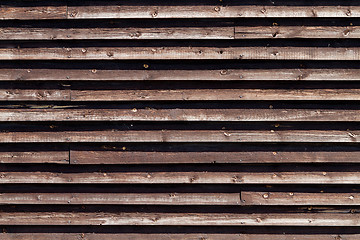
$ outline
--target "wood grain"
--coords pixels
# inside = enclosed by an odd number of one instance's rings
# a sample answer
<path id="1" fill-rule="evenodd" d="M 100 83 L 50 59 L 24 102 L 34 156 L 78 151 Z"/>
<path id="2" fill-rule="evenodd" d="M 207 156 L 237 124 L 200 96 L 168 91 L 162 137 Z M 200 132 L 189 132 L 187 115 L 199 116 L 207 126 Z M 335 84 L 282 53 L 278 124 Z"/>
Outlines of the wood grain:
<path id="1" fill-rule="evenodd" d="M 93 60 L 183 60 L 187 59 L 200 60 L 212 59 L 223 60 L 227 59 L 260 60 L 355 60 L 360 60 L 360 48 L 356 47 L 345 48 L 327 47 L 228 47 L 224 48 L 218 47 L 112 47 L 62 48 L 45 48 L 39 47 L 37 48 L 0 48 L 0 60 Z"/>
<path id="2" fill-rule="evenodd" d="M 92 149 L 88 150 L 70 149 L 70 160 L 71 164 L 156 164 L 191 163 L 359 163 L 360 161 L 358 152 L 319 151 L 315 152 L 300 152 L 270 151 L 252 151 L 250 150 L 242 152 L 170 152 L 130 151 L 126 150 L 112 150 L 102 151 Z"/>
<path id="3" fill-rule="evenodd" d="M 80 40 L 92 39 L 96 40 L 107 39 L 234 39 L 234 27 L 177 27 L 157 28 L 152 28 L 69 28 L 10 28 L 0 28 L 0 39 L 3 40 Z"/>
<path id="4" fill-rule="evenodd" d="M 235 39 L 274 39 L 278 38 L 282 39 L 303 38 L 316 38 L 314 39 L 323 38 L 337 38 L 335 39 L 344 38 L 356 38 L 360 37 L 360 29 L 356 26 L 336 27 L 338 26 L 256 26 L 252 27 L 244 26 L 235 26 Z"/>
<path id="5" fill-rule="evenodd" d="M 137 205 L 240 205 L 240 193 L 135 193 L 59 193 L 0 193 L 0 204 L 103 204 L 114 204 Z"/>
<path id="6" fill-rule="evenodd" d="M 281 80 L 294 81 L 356 81 L 360 80 L 360 69 L 283 69 L 230 69 L 208 70 L 126 70 L 78 69 L 12 69 L 0 68 L 0 81 L 7 81 L 11 80 L 24 81 L 30 81 L 34 80 L 39 81 L 66 80 L 86 81 L 101 80 L 106 81 L 113 80 L 122 81 L 169 80 L 173 81 L 180 80 L 195 80 L 218 81 L 238 80 L 241 81 L 266 80 L 277 81 Z"/>
<path id="7" fill-rule="evenodd" d="M 360 110 L 356 110 L 318 109 L 314 110 L 310 109 L 179 109 L 156 109 L 152 108 L 148 109 L 139 109 L 135 108 L 131 109 L 64 109 L 60 106 L 55 108 L 48 108 L 42 109 L 41 104 L 38 109 L 0 109 L 0 121 L 11 121 L 15 122 L 20 121 L 242 121 L 246 122 L 259 121 L 334 121 L 342 121 L 347 122 L 360 121 Z M 33 108 L 37 108 L 36 104 Z"/>
<path id="8" fill-rule="evenodd" d="M 98 212 L 94 213 L 68 212 L 32 212 L 31 214 L 19 212 L 1 212 L 0 225 L 93 225 L 156 225 L 211 226 L 270 226 L 328 226 L 360 226 L 358 214 L 345 213 L 305 213 L 295 213 L 283 214 L 279 213 L 261 214 L 242 214 L 220 213 L 185 213 L 127 213 L 106 213 Z"/>
<path id="9" fill-rule="evenodd" d="M 138 239 L 151 240 L 155 239 L 162 240 L 197 240 L 201 239 L 214 240 L 221 240 L 225 239 L 232 240 L 261 240 L 265 239 L 274 240 L 312 240 L 315 238 L 319 240 L 332 240 L 336 239 L 353 240 L 359 239 L 360 235 L 358 234 L 286 234 L 288 233 L 280 234 L 246 234 L 238 233 L 234 234 L 224 233 L 217 234 L 197 233 L 187 233 L 183 234 L 179 233 L 166 233 L 162 234 L 148 233 L 144 234 L 144 233 L 90 233 L 0 233 L 0 237 L 4 240 L 46 240 L 50 239 L 55 240 L 71 239 L 98 240 L 113 240 L 117 239 L 122 240 L 129 240 Z"/>
<path id="10" fill-rule="evenodd" d="M 357 184 L 360 180 L 359 172 L 317 172 L 312 172 L 93 172 L 89 173 L 85 172 L 73 173 L 45 172 L 0 172 L 0 184 L 78 184 Z"/>
<path id="11" fill-rule="evenodd" d="M 143 131 L 141 130 L 133 131 L 114 131 L 75 131 L 53 132 L 0 132 L 0 143 L 41 143 L 64 142 L 109 142 L 113 143 L 118 142 L 192 142 L 247 142 L 271 142 L 278 143 L 283 142 L 287 143 L 296 142 L 303 143 L 307 142 L 320 143 L 355 143 L 360 141 L 360 131 L 322 130 L 298 130 L 270 131 L 252 130 L 248 131 L 244 130 L 235 130 L 231 131 L 225 130 L 166 130 Z"/>
<path id="12" fill-rule="evenodd" d="M 357 193 L 319 193 L 287 192 L 241 192 L 241 197 L 243 204 L 254 205 L 360 205 L 360 195 Z"/>

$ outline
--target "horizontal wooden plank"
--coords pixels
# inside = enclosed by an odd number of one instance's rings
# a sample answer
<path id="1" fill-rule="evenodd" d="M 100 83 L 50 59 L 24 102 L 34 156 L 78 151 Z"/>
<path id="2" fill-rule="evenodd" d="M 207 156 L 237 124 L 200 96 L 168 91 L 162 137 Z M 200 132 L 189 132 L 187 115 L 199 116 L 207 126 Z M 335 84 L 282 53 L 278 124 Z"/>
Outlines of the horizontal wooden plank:
<path id="1" fill-rule="evenodd" d="M 71 164 L 150 164 L 173 163 L 359 163 L 360 161 L 358 152 L 323 152 L 295 152 L 273 151 L 250 151 L 252 150 L 241 152 L 148 152 L 146 151 L 142 152 L 121 150 L 101 151 L 92 149 L 88 150 L 76 150 L 72 149 L 70 152 L 70 156 Z"/>
<path id="2" fill-rule="evenodd" d="M 0 193 L 0 204 L 115 204 L 146 205 L 241 205 L 240 197 L 240 193 Z"/>
<path id="3" fill-rule="evenodd" d="M 360 205 L 360 193 L 319 193 L 289 192 L 248 192 L 244 191 L 246 192 L 241 192 L 241 197 L 243 204 L 252 205 Z"/>
<path id="4" fill-rule="evenodd" d="M 228 47 L 224 48 L 218 47 L 97 47 L 75 48 L 0 48 L 0 60 L 93 60 L 180 60 L 191 59 L 198 60 L 215 59 L 222 60 L 220 59 L 269 60 L 360 60 L 360 48 L 356 47 L 347 48 L 323 47 Z"/>
<path id="5" fill-rule="evenodd" d="M 136 239 L 151 240 L 155 239 L 160 240 L 197 240 L 201 239 L 212 240 L 221 240 L 225 239 L 230 240 L 261 240 L 265 239 L 270 240 L 311 240 L 315 239 L 320 240 L 356 240 L 360 238 L 360 234 L 286 234 L 288 233 L 280 234 L 252 234 L 232 233 L 234 234 L 226 233 L 213 234 L 199 233 L 164 233 L 162 234 L 150 233 L 88 233 L 0 233 L 1 239 L 6 240 L 46 240 L 50 239 L 55 240 L 61 240 L 65 239 L 72 240 L 76 240 L 80 238 L 86 240 L 131 240 Z"/>
<path id="6" fill-rule="evenodd" d="M 29 213 L 19 212 L 1 212 L 0 224 L 3 225 L 158 225 L 209 226 L 302 226 L 359 226 L 359 216 L 355 213 L 295 213 L 283 214 L 279 213 L 259 214 L 244 214 L 222 213 L 128 213 L 124 212 L 120 213 L 88 212 L 84 213 L 80 212 L 33 212 Z"/>
<path id="7" fill-rule="evenodd" d="M 46 19 L 66 19 L 67 17 L 67 6 L 39 6 L 25 7 L 11 6 L 1 5 L 0 8 L 0 20 L 6 20 L 17 19 L 22 20 L 31 19 L 35 20 Z"/>
<path id="8" fill-rule="evenodd" d="M 0 89 L 0 101 L 69 101 L 71 100 L 70 96 L 70 90 L 46 90 L 38 89 L 34 90 L 24 89 Z"/>
<path id="9" fill-rule="evenodd" d="M 60 184 L 64 183 L 73 184 L 160 184 L 357 184 L 360 180 L 360 175 L 356 172 L 90 172 L 65 173 L 53 172 L 0 172 L 0 184 Z"/>
<path id="10" fill-rule="evenodd" d="M 86 81 L 99 80 L 118 80 L 125 81 L 130 80 L 134 81 L 151 80 L 203 80 L 210 81 L 215 80 L 219 81 L 236 80 L 246 81 L 255 80 L 270 80 L 275 81 L 280 80 L 299 81 L 297 80 L 307 81 L 317 80 L 336 81 L 347 81 L 360 80 L 360 69 L 233 69 L 211 70 L 113 70 L 91 69 L 87 70 L 79 69 L 8 69 L 0 68 L 0 81 L 19 80 L 19 81 L 32 80 L 40 81 L 59 80 L 82 80 Z"/>
<path id="11" fill-rule="evenodd" d="M 0 100 L 5 101 L 176 101 L 211 100 L 319 100 L 323 101 L 336 100 L 360 100 L 360 89 L 273 89 L 187 89 L 165 90 L 48 90 L 34 89 L 30 90 L 26 89 L 0 89 Z"/>
<path id="12" fill-rule="evenodd" d="M 0 109 L 0 121 L 11 121 L 15 122 L 20 121 L 247 121 L 318 121 L 360 121 L 360 110 L 317 109 L 316 110 L 310 109 L 151 109 L 94 109 L 61 109 L 61 106 L 57 108 L 49 108 L 43 109 L 39 106 L 40 109 Z"/>
<path id="13" fill-rule="evenodd" d="M 68 6 L 68 18 L 73 19 L 113 18 L 263 18 L 267 17 L 274 18 L 281 18 L 285 17 L 292 18 L 309 18 L 348 17 L 360 17 L 360 6 L 263 6 L 255 5 L 233 6 L 200 5 L 188 6 L 129 6 L 125 5 L 117 6 L 111 5 L 109 6 Z"/>
<path id="14" fill-rule="evenodd" d="M 234 27 L 177 27 L 159 28 L 153 27 L 155 28 L 0 28 L 0 40 L 69 40 L 102 39 L 234 39 Z"/>
<path id="15" fill-rule="evenodd" d="M 230 131 L 226 130 L 162 130 L 144 131 L 140 130 L 132 131 L 121 131 L 90 131 L 36 132 L 23 132 L 19 131 L 13 132 L 0 132 L 0 143 L 34 143 L 41 142 L 45 143 L 58 142 L 145 142 L 240 142 L 308 142 L 331 143 L 331 142 L 354 143 L 360 141 L 360 131 L 320 130 L 287 130 L 277 131 L 273 130 L 269 131 L 261 130 L 234 130 Z"/>
<path id="16" fill-rule="evenodd" d="M 30 163 L 50 163 L 65 164 L 69 164 L 70 160 L 69 159 L 69 151 L 45 151 L 47 150 L 41 151 L 22 151 L 20 147 L 18 151 L 7 151 L 5 152 L 1 151 L 0 154 L 0 163 L 23 163 L 21 164 Z"/>
<path id="17" fill-rule="evenodd" d="M 71 90 L 71 100 L 76 101 L 150 101 L 199 100 L 321 100 L 325 101 L 332 100 L 360 100 L 360 89 L 288 89 L 190 89 L 181 89 L 179 90 Z"/>
<path id="18" fill-rule="evenodd" d="M 360 38 L 360 28 L 356 26 L 336 27 L 338 26 L 256 26 L 252 27 L 244 26 L 236 26 L 235 29 L 235 39 L 257 39 L 280 38 L 338 38 Z"/>
<path id="19" fill-rule="evenodd" d="M 3 5 L 0 10 L 1 20 L 18 19 L 76 19 L 92 19 L 115 18 L 125 19 L 126 18 L 219 18 L 263 18 L 267 17 L 274 18 L 309 18 L 356 17 L 360 17 L 360 6 L 266 6 L 253 5 L 235 6 L 205 5 L 195 5 L 191 6 L 187 5 L 169 6 L 139 6 L 119 5 L 93 6 L 89 5 L 85 6 L 37 6 L 27 7 L 9 6 Z"/>

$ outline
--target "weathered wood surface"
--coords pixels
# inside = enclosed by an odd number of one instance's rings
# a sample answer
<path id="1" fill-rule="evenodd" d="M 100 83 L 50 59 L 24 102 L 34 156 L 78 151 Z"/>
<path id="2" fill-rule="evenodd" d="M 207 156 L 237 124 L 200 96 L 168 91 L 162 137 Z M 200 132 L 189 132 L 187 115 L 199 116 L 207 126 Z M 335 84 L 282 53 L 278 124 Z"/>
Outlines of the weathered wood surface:
<path id="1" fill-rule="evenodd" d="M 286 192 L 241 192 L 241 199 L 243 204 L 254 205 L 360 205 L 360 195 L 357 193 L 318 193 Z"/>
<path id="2" fill-rule="evenodd" d="M 163 60 L 184 60 L 188 59 L 201 60 L 213 59 L 222 60 L 230 59 L 247 60 L 341 60 L 360 60 L 360 48 L 356 47 L 347 48 L 325 47 L 228 47 L 224 48 L 218 47 L 188 47 L 106 47 L 66 48 L 0 48 L 0 60 Z"/>
<path id="3" fill-rule="evenodd" d="M 241 205 L 240 197 L 240 193 L 136 193 L 138 194 L 132 193 L 0 193 L 0 204 L 124 204 L 137 205 L 135 204 L 144 205 Z"/>
<path id="4" fill-rule="evenodd" d="M 70 29 L 52 28 L 48 29 L 44 28 L 0 28 L 0 39 L 5 40 L 72 40 L 100 39 L 234 39 L 234 27 L 170 27 L 166 28 L 93 28 L 95 29 L 87 28 L 74 28 Z"/>
<path id="5" fill-rule="evenodd" d="M 322 17 L 356 17 L 360 16 L 360 6 L 316 6 L 312 7 L 294 6 L 268 6 L 247 5 L 243 6 L 139 6 L 121 6 L 117 7 L 111 6 L 102 6 L 98 7 L 84 6 L 68 6 L 68 17 L 78 19 L 103 18 L 248 18 L 255 18 L 272 17 L 276 18 L 289 17 L 301 18 Z"/>
<path id="6" fill-rule="evenodd" d="M 225 130 L 177 130 L 129 131 L 107 131 L 68 131 L 58 132 L 54 131 L 50 132 L 25 132 L 21 131 L 13 132 L 0 132 L 0 143 L 30 143 L 75 142 L 137 142 L 192 142 L 222 142 L 226 143 L 257 142 L 271 142 L 278 143 L 282 142 L 289 143 L 304 143 L 308 142 L 319 143 L 355 143 L 360 141 L 360 131 L 322 130 L 287 130 L 279 131 L 271 130 L 267 131 L 253 130 L 248 131 L 244 130 L 235 130 L 231 131 Z"/>
<path id="7" fill-rule="evenodd" d="M 208 213 L 160 213 L 106 213 L 98 212 L 94 213 L 68 212 L 32 212 L 31 214 L 19 212 L 1 212 L 0 225 L 93 225 L 177 225 L 190 226 L 194 225 L 201 226 L 284 226 L 360 226 L 358 214 L 346 213 L 293 213 L 283 214 L 279 213 L 257 214 Z"/>
<path id="8" fill-rule="evenodd" d="M 22 89 L 0 89 L 0 100 L 5 101 L 94 101 L 203 101 L 207 100 L 211 101 L 222 100 L 228 101 L 247 100 L 301 100 L 317 100 L 322 101 L 345 100 L 360 100 L 360 89 L 298 89 L 294 90 L 284 89 L 199 89 L 153 90 L 63 90 L 46 90 L 36 89 L 32 90 Z"/>
<path id="9" fill-rule="evenodd" d="M 0 28 L 0 40 L 60 40 L 109 39 L 235 39 L 246 39 L 289 38 L 351 38 L 360 38 L 360 29 L 356 26 L 339 27 L 335 26 L 260 26 L 256 27 L 240 26 L 232 27 L 179 27 L 157 28 L 66 28 L 9 28 Z"/>
<path id="10" fill-rule="evenodd" d="M 32 19 L 36 20 L 49 19 L 66 19 L 67 17 L 67 6 L 41 6 L 27 7 L 23 7 L 11 6 L 1 5 L 0 8 L 0 19 L 3 20 L 17 19 L 21 20 Z"/>
<path id="11" fill-rule="evenodd" d="M 231 69 L 209 70 L 113 70 L 91 69 L 87 70 L 77 69 L 0 69 L 0 81 L 7 81 L 11 80 L 24 81 L 30 81 L 34 80 L 39 81 L 66 80 L 86 81 L 99 80 L 135 81 L 152 80 L 205 80 L 218 81 L 237 80 L 241 81 L 264 80 L 279 81 L 277 80 L 298 81 L 356 81 L 360 80 L 360 69 L 300 69 Z"/>
<path id="12" fill-rule="evenodd" d="M 108 6 L 55 6 L 33 7 L 1 6 L 0 12 L 3 20 L 16 19 L 74 19 L 119 18 L 138 18 L 142 19 L 153 18 L 267 18 L 329 18 L 338 17 L 347 18 L 351 17 L 355 18 L 360 16 L 360 6 L 266 6 L 253 5 L 235 6 L 203 5 L 197 5 L 189 6 L 185 5 L 181 6 L 148 6 L 110 5 Z"/>
<path id="13" fill-rule="evenodd" d="M 258 26 L 254 27 L 242 26 L 235 26 L 235 39 L 257 39 L 280 38 L 288 39 L 295 38 L 311 38 L 309 39 L 318 38 L 360 38 L 360 29 L 356 26 L 348 26 L 344 27 L 332 26 Z"/>
<path id="14" fill-rule="evenodd" d="M 20 149 L 16 151 L 7 151 L 5 152 L 1 151 L 0 154 L 0 163 L 16 163 L 20 164 L 29 163 L 50 163 L 65 164 L 69 164 L 70 162 L 69 155 L 69 151 L 23 151 Z"/>
<path id="15" fill-rule="evenodd" d="M 92 150 L 86 150 L 70 149 L 70 163 L 73 164 L 161 164 L 165 163 L 169 164 L 178 163 L 346 163 L 356 163 L 360 162 L 359 156 L 359 152 L 339 152 L 335 151 L 329 152 L 324 151 L 314 152 L 295 152 L 273 151 L 257 151 L 235 152 L 153 152 L 127 151 L 125 146 L 125 150 L 119 150 L 103 151 L 91 149 Z"/>
<path id="16" fill-rule="evenodd" d="M 0 172 L 0 184 L 6 184 L 60 184 L 64 183 L 73 184 L 162 184 L 357 184 L 360 180 L 360 175 L 356 172 L 96 172 L 86 173 L 88 172 L 72 173 L 44 172 Z"/>
<path id="17" fill-rule="evenodd" d="M 151 109 L 94 109 L 62 109 L 60 105 L 57 109 L 0 109 L 0 121 L 11 121 L 15 122 L 20 121 L 350 121 L 360 121 L 360 110 L 329 110 L 323 109 L 319 110 L 305 109 Z"/>
<path id="18" fill-rule="evenodd" d="M 60 240 L 66 239 L 73 240 L 81 239 L 88 240 L 129 240 L 138 239 L 151 240 L 155 239 L 162 240 L 197 240 L 201 239 L 214 240 L 221 240 L 225 239 L 232 240 L 261 240 L 265 239 L 274 240 L 311 240 L 315 239 L 322 240 L 355 240 L 360 238 L 360 234 L 285 234 L 247 234 L 237 233 L 231 234 L 227 233 L 219 234 L 199 234 L 189 233 L 185 234 L 177 233 L 169 233 L 159 234 L 149 233 L 145 234 L 137 233 L 0 233 L 0 237 L 4 240 L 49 240 L 47 239 Z"/>

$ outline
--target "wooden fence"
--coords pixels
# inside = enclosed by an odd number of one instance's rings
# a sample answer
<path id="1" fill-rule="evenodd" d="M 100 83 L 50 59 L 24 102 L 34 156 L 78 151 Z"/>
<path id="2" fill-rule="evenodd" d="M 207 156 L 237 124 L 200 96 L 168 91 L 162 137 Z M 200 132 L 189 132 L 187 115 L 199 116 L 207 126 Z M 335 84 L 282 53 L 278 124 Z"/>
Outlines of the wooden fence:
<path id="1" fill-rule="evenodd" d="M 360 239 L 360 104 L 360 5 L 359 1 L 321 0 L 242 0 L 195 0 L 172 1 L 148 0 L 120 1 L 82 1 L 0 0 L 0 164 L 0 240 L 48 240 L 179 239 L 220 240 L 300 239 L 335 240 Z"/>

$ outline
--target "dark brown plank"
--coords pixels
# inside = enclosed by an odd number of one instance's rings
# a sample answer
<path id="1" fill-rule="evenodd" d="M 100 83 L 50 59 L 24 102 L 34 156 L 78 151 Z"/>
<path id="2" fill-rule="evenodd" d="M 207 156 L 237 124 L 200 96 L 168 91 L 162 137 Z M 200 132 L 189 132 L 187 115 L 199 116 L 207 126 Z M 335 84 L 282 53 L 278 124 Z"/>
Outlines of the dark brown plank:
<path id="1" fill-rule="evenodd" d="M 47 150 L 39 151 L 22 151 L 20 146 L 17 151 L 9 151 L 5 152 L 1 151 L 0 154 L 0 163 L 23 163 L 21 164 L 30 163 L 50 163 L 65 164 L 69 164 L 69 152 L 67 151 L 45 151 Z"/>

